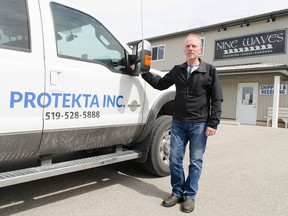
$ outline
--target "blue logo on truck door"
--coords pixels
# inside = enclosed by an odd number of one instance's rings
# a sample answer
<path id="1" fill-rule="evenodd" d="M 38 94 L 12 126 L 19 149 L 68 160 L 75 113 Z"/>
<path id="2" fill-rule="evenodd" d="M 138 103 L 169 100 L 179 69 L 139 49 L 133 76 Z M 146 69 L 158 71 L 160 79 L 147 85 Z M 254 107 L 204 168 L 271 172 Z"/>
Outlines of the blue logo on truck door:
<path id="1" fill-rule="evenodd" d="M 96 94 L 85 94 L 63 93 L 51 93 L 51 94 L 43 92 L 43 93 L 36 94 L 32 92 L 26 92 L 12 91 L 10 94 L 10 108 L 49 108 L 96 108 L 121 108 L 126 106 L 123 103 L 124 96 L 120 95 L 108 95 L 110 94 L 100 96 Z"/>

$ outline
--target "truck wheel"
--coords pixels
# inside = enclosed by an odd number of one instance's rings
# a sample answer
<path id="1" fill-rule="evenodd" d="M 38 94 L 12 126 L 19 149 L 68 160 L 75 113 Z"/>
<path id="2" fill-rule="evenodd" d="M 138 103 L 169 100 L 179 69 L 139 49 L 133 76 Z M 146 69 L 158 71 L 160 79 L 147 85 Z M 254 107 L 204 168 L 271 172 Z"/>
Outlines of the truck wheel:
<path id="1" fill-rule="evenodd" d="M 149 141 L 150 147 L 146 162 L 143 164 L 143 168 L 149 172 L 155 175 L 163 177 L 169 175 L 170 173 L 169 166 L 170 144 L 170 139 L 171 127 L 172 117 L 170 116 L 165 115 L 160 117 L 156 120 L 154 125 L 149 136 Z"/>

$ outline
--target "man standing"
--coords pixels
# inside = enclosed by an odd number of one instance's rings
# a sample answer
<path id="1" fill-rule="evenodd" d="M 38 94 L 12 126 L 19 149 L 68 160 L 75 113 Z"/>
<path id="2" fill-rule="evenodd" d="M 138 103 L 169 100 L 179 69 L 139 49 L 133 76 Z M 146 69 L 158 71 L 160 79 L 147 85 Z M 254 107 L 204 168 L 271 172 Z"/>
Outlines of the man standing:
<path id="1" fill-rule="evenodd" d="M 147 81 L 152 86 L 157 89 L 162 90 L 166 89 L 175 84 L 176 88 L 175 104 L 171 129 L 170 158 L 170 166 L 172 194 L 161 203 L 164 207 L 170 207 L 183 200 L 181 211 L 188 213 L 194 211 L 195 199 L 198 189 L 198 183 L 202 169 L 203 157 L 206 147 L 207 137 L 215 135 L 217 127 L 220 122 L 221 108 L 221 104 L 223 100 L 222 92 L 217 73 L 215 67 L 202 61 L 198 56 L 202 51 L 202 46 L 201 39 L 198 35 L 190 34 L 185 38 L 185 46 L 184 50 L 187 61 L 182 64 L 173 66 L 173 69 L 162 78 L 156 76 L 149 72 L 142 74 L 143 79 Z M 185 147 L 189 141 L 189 153 L 190 161 L 188 177 L 186 179 L 183 168 L 183 160 L 185 153 Z"/>

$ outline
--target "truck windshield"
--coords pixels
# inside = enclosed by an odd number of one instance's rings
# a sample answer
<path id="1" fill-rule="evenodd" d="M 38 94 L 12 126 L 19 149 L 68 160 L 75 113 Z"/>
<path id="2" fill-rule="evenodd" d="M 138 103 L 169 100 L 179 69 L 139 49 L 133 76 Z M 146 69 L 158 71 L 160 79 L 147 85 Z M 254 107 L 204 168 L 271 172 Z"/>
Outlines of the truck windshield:
<path id="1" fill-rule="evenodd" d="M 55 3 L 51 3 L 51 8 L 53 16 L 55 35 L 57 42 L 57 53 L 59 57 L 68 58 L 72 58 L 78 60 L 95 62 L 104 64 L 112 70 L 122 72 L 125 68 L 125 63 L 123 63 L 126 55 L 126 51 L 104 26 L 92 17 L 84 13 L 74 9 L 61 5 Z"/>

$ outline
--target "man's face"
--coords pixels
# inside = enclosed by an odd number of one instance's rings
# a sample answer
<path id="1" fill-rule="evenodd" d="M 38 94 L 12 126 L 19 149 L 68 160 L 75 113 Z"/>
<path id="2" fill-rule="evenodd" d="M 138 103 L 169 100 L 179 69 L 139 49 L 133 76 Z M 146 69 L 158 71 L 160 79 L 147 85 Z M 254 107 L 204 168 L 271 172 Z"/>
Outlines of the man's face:
<path id="1" fill-rule="evenodd" d="M 187 60 L 193 60 L 197 59 L 199 55 L 202 51 L 201 41 L 196 37 L 192 37 L 192 36 L 188 38 L 187 39 L 185 43 L 185 50 L 184 48 L 185 55 Z"/>

